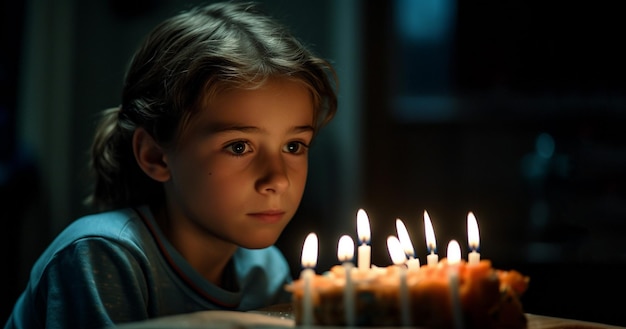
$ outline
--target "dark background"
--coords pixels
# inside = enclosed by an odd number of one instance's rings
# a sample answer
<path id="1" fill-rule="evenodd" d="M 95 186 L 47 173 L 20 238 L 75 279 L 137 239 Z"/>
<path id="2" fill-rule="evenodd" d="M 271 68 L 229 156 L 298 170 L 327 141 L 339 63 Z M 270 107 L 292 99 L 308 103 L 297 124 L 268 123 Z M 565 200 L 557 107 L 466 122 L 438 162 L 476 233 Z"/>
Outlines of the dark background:
<path id="1" fill-rule="evenodd" d="M 390 1 L 266 1 L 261 1 L 267 10 L 282 20 L 321 56 L 333 59 L 340 74 L 340 113 L 312 148 L 311 177 L 300 211 L 277 243 L 290 262 L 295 277 L 300 271 L 299 260 L 303 239 L 312 230 L 320 237 L 320 257 L 316 270 L 321 273 L 336 263 L 336 245 L 340 234 L 356 235 L 356 210 L 363 207 L 371 217 L 373 264 L 390 265 L 385 243 L 386 235 L 395 234 L 395 218 L 403 219 L 423 264 L 426 256 L 422 212 L 429 211 L 443 258 L 447 241 L 457 238 L 466 252 L 466 212 L 475 212 L 481 232 L 481 254 L 501 269 L 516 269 L 531 277 L 529 290 L 522 298 L 526 312 L 626 326 L 621 299 L 626 293 L 626 248 L 623 243 L 626 232 L 626 87 L 623 40 L 626 25 L 617 2 L 400 0 Z M 87 191 L 84 170 L 96 112 L 118 103 L 125 64 L 142 36 L 159 21 L 192 3 L 161 0 L 123 1 L 1 1 L 0 96 L 0 200 L 4 226 L 0 238 L 5 276 L 0 294 L 0 323 L 4 321 L 19 293 L 24 289 L 29 267 L 54 236 L 72 220 L 91 211 L 80 204 Z"/>

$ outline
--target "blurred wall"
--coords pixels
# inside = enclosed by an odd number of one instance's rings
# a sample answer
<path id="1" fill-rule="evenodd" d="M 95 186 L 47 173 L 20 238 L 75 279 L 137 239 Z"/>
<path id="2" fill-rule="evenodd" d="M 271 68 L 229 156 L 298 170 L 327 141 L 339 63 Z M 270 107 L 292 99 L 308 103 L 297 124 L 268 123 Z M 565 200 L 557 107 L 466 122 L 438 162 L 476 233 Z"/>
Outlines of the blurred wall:
<path id="1" fill-rule="evenodd" d="M 626 325 L 623 305 L 603 299 L 607 291 L 619 295 L 626 293 L 626 246 L 622 242 L 626 227 L 626 79 L 626 50 L 620 44 L 626 24 L 615 1 L 510 1 L 398 0 L 385 2 L 368 2 L 363 6 L 367 40 L 364 47 L 365 97 L 363 199 L 372 220 L 372 258 L 377 265 L 390 263 L 385 243 L 386 235 L 395 234 L 394 220 L 399 217 L 405 222 L 418 256 L 424 259 L 427 252 L 424 235 L 423 211 L 427 209 L 433 222 L 440 257 L 444 257 L 448 241 L 458 239 L 464 254 L 468 253 L 466 215 L 472 210 L 479 221 L 481 254 L 499 268 L 514 268 L 530 276 L 529 290 L 522 299 L 526 312 Z"/>

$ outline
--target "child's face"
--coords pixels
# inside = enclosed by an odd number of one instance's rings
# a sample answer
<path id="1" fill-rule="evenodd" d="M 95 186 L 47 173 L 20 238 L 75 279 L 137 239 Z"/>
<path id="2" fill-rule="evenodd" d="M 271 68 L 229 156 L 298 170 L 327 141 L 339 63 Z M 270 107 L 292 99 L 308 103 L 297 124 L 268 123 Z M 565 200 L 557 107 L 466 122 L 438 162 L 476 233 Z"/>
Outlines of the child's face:
<path id="1" fill-rule="evenodd" d="M 288 80 L 272 80 L 258 90 L 235 90 L 220 94 L 198 113 L 191 124 L 182 145 L 176 150 L 166 153 L 165 160 L 170 170 L 170 178 L 165 185 L 171 225 L 177 226 L 177 230 L 191 230 L 194 234 L 249 248 L 264 248 L 275 242 L 296 211 L 304 191 L 308 165 L 308 147 L 313 136 L 313 105 L 311 95 L 304 85 Z"/>

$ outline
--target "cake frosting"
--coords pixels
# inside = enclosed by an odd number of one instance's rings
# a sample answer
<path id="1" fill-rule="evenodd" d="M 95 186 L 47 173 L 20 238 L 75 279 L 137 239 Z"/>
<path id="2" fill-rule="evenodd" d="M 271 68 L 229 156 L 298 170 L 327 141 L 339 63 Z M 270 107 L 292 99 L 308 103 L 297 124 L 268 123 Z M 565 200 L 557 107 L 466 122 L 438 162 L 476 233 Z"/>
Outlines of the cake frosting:
<path id="1" fill-rule="evenodd" d="M 444 258 L 435 265 L 423 265 L 417 268 L 407 269 L 394 265 L 365 269 L 351 268 L 354 318 L 346 318 L 344 294 L 346 286 L 346 269 L 340 265 L 335 265 L 327 273 L 314 275 L 311 282 L 312 325 L 346 326 L 349 320 L 357 326 L 420 326 L 432 328 L 527 328 L 527 321 L 520 298 L 528 287 L 529 278 L 515 270 L 503 270 L 495 269 L 490 260 L 482 260 L 475 264 L 469 264 L 465 261 L 452 265 Z M 286 286 L 286 290 L 292 293 L 294 314 L 296 324 L 302 324 L 303 314 L 304 282 L 301 278 Z M 453 272 L 457 275 L 457 284 L 452 284 L 451 276 Z M 406 278 L 405 284 L 401 285 L 401 275 Z"/>

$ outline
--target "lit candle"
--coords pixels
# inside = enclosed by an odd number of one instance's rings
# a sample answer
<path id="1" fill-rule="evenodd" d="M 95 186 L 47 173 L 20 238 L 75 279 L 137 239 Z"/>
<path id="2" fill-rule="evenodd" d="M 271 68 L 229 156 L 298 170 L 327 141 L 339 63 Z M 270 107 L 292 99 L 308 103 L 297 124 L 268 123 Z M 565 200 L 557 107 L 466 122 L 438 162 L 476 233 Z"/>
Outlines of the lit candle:
<path id="1" fill-rule="evenodd" d="M 371 248 L 369 245 L 371 233 L 370 230 L 370 226 L 368 217 L 366 213 L 363 209 L 359 209 L 357 213 L 357 233 L 359 240 L 361 244 L 358 248 L 358 268 L 361 270 L 369 269 L 371 265 Z"/>
<path id="2" fill-rule="evenodd" d="M 447 257 L 449 269 L 448 276 L 449 274 L 449 283 L 451 298 L 451 306 L 453 314 L 454 328 L 459 329 L 463 327 L 463 322 L 459 288 L 458 265 L 461 259 L 461 252 L 459 243 L 455 240 L 451 240 L 448 245 L 447 250 Z"/>
<path id="3" fill-rule="evenodd" d="M 401 219 L 396 219 L 396 226 L 399 240 L 406 256 L 408 258 L 406 262 L 408 269 L 419 269 L 420 265 L 419 259 L 415 257 L 415 252 L 407 230 L 404 224 Z"/>
<path id="4" fill-rule="evenodd" d="M 344 297 L 345 317 L 347 326 L 354 326 L 355 324 L 354 286 L 352 280 L 352 269 L 353 267 L 352 260 L 354 256 L 354 243 L 351 237 L 347 235 L 343 235 L 340 239 L 338 245 L 338 259 L 342 263 L 345 270 L 345 280 Z"/>
<path id="5" fill-rule="evenodd" d="M 428 211 L 424 211 L 425 235 L 426 239 L 426 243 L 429 254 L 427 257 L 427 265 L 436 265 L 438 262 L 438 256 L 436 253 L 436 241 L 433 227 L 429 216 L 427 212 Z"/>
<path id="6" fill-rule="evenodd" d="M 305 240 L 303 248 L 301 261 L 304 269 L 301 273 L 301 278 L 304 283 L 303 308 L 302 325 L 309 326 L 313 324 L 313 318 L 312 283 L 315 273 L 313 268 L 316 266 L 318 249 L 318 239 L 316 233 L 309 233 Z"/>
<path id="7" fill-rule="evenodd" d="M 410 310 L 408 290 L 406 275 L 406 265 L 405 267 L 406 256 L 400 241 L 396 236 L 388 236 L 387 241 L 388 251 L 393 262 L 398 268 L 400 286 L 399 287 L 399 294 L 401 310 L 401 314 L 402 326 L 406 327 L 410 326 L 410 315 L 409 310 Z"/>
<path id="8" fill-rule="evenodd" d="M 468 256 L 468 264 L 478 264 L 480 261 L 480 253 L 478 252 L 479 244 L 479 231 L 477 221 L 473 213 L 474 212 L 469 211 L 467 218 L 468 242 L 469 247 L 471 251 Z"/>

